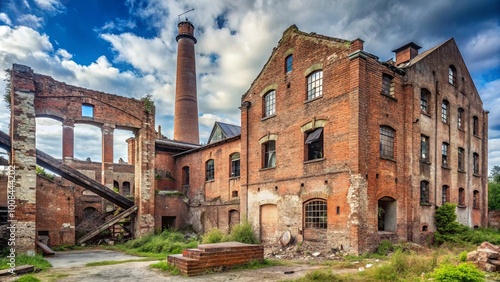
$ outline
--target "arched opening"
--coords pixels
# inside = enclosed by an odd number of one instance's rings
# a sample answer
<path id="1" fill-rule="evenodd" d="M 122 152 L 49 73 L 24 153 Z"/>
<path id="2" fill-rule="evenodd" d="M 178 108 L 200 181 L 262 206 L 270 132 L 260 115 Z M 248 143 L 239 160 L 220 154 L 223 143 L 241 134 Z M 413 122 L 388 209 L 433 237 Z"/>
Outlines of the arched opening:
<path id="1" fill-rule="evenodd" d="M 90 216 L 97 210 L 93 207 L 86 207 L 83 211 L 84 215 L 84 219 L 86 219 L 90 218 Z"/>
<path id="2" fill-rule="evenodd" d="M 378 216 L 378 231 L 396 232 L 397 226 L 397 202 L 394 198 L 390 197 L 383 197 L 378 200 L 377 214 Z"/>
<path id="3" fill-rule="evenodd" d="M 124 183 L 123 181 L 122 190 L 122 195 L 126 196 L 130 196 L 131 194 L 131 187 L 130 182 L 126 181 Z"/>
<path id="4" fill-rule="evenodd" d="M 228 215 L 229 217 L 228 224 L 228 232 L 231 232 L 232 228 L 240 223 L 240 214 L 238 210 L 230 210 Z"/>
<path id="5" fill-rule="evenodd" d="M 115 180 L 114 182 L 113 180 L 113 189 L 115 192 L 119 192 L 120 191 L 119 182 Z"/>

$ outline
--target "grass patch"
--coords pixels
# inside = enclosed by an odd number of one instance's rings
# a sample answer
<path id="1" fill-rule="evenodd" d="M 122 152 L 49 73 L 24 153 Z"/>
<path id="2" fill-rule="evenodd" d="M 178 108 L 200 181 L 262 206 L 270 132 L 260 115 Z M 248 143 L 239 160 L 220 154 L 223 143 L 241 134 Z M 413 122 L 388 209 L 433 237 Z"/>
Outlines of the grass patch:
<path id="1" fill-rule="evenodd" d="M 89 247 L 85 247 L 76 245 L 59 245 L 61 246 L 57 246 L 51 247 L 53 251 L 59 252 L 62 251 L 79 250 L 87 249 Z"/>
<path id="2" fill-rule="evenodd" d="M 259 260 L 253 260 L 246 264 L 232 267 L 230 268 L 235 269 L 241 270 L 248 269 L 259 269 L 263 268 L 276 266 L 280 265 L 284 265 L 279 261 L 277 260 L 273 260 L 265 259 L 261 261 Z"/>
<path id="3" fill-rule="evenodd" d="M 198 242 L 196 238 L 186 238 L 181 232 L 169 230 L 166 230 L 157 234 L 150 234 L 134 240 L 129 241 L 124 244 L 119 244 L 112 246 L 106 246 L 105 249 L 119 250 L 129 254 L 146 257 L 149 257 L 159 259 L 165 259 L 165 257 L 171 254 L 177 254 L 181 253 L 183 249 L 191 248 L 195 248 L 198 246 Z"/>
<path id="4" fill-rule="evenodd" d="M 37 278 L 30 274 L 22 276 L 14 281 L 18 282 L 37 282 L 41 281 L 41 280 Z"/>
<path id="5" fill-rule="evenodd" d="M 179 269 L 176 267 L 169 264 L 168 263 L 167 261 L 161 261 L 150 265 L 150 268 L 153 268 L 161 270 L 167 272 L 171 275 L 179 275 L 181 274 Z"/>
<path id="6" fill-rule="evenodd" d="M 97 266 L 113 265 L 118 264 L 126 263 L 130 262 L 134 262 L 149 261 L 156 260 L 156 258 L 146 257 L 148 258 L 136 259 L 121 260 L 117 261 L 116 260 L 112 261 L 108 261 L 92 262 L 85 264 L 86 267 Z"/>
<path id="7" fill-rule="evenodd" d="M 300 282 L 330 282 L 343 281 L 347 281 L 343 279 L 340 276 L 333 274 L 331 270 L 316 270 L 306 274 L 305 276 L 298 279 L 291 281 Z"/>
<path id="8" fill-rule="evenodd" d="M 35 269 L 35 271 L 39 271 L 48 269 L 48 268 L 52 267 L 52 265 L 40 255 L 31 256 L 25 255 L 27 254 L 24 254 L 16 256 L 16 260 L 15 262 L 16 266 L 27 265 L 33 265 Z M 6 257 L 4 257 L 0 259 L 0 269 L 8 269 L 10 268 L 9 261 Z"/>

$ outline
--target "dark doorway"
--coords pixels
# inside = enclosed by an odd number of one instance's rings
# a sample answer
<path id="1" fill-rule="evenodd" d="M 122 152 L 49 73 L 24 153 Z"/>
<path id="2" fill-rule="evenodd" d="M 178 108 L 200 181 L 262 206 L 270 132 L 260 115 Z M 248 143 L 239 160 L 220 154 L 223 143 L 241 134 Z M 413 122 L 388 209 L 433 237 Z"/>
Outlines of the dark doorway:
<path id="1" fill-rule="evenodd" d="M 176 217 L 174 216 L 162 216 L 162 231 L 169 229 L 174 229 L 175 227 L 175 223 Z"/>

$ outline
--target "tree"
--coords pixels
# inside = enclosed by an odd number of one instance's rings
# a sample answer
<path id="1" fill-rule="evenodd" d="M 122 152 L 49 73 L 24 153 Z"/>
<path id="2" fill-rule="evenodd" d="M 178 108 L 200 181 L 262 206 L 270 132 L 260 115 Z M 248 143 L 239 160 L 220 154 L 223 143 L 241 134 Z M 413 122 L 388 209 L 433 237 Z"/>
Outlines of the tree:
<path id="1" fill-rule="evenodd" d="M 500 210 L 500 166 L 496 165 L 492 169 L 490 173 L 490 180 L 488 184 L 488 209 L 491 210 Z"/>

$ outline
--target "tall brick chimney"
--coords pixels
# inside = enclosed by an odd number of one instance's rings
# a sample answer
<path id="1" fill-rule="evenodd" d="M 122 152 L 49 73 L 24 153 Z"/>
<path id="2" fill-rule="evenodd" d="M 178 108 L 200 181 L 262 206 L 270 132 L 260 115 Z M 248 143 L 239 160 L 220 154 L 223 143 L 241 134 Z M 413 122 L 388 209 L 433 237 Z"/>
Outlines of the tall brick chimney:
<path id="1" fill-rule="evenodd" d="M 418 55 L 418 51 L 421 47 L 414 43 L 415 42 L 411 42 L 407 44 L 392 51 L 396 53 L 396 65 L 397 65 L 408 62 L 414 58 Z"/>
<path id="2" fill-rule="evenodd" d="M 175 105 L 174 124 L 174 140 L 195 144 L 199 144 L 199 135 L 198 114 L 197 99 L 196 78 L 195 55 L 194 45 L 198 42 L 194 36 L 194 27 L 187 19 L 178 23 L 178 34 L 176 38 L 178 45 L 177 62 L 176 85 Z"/>

